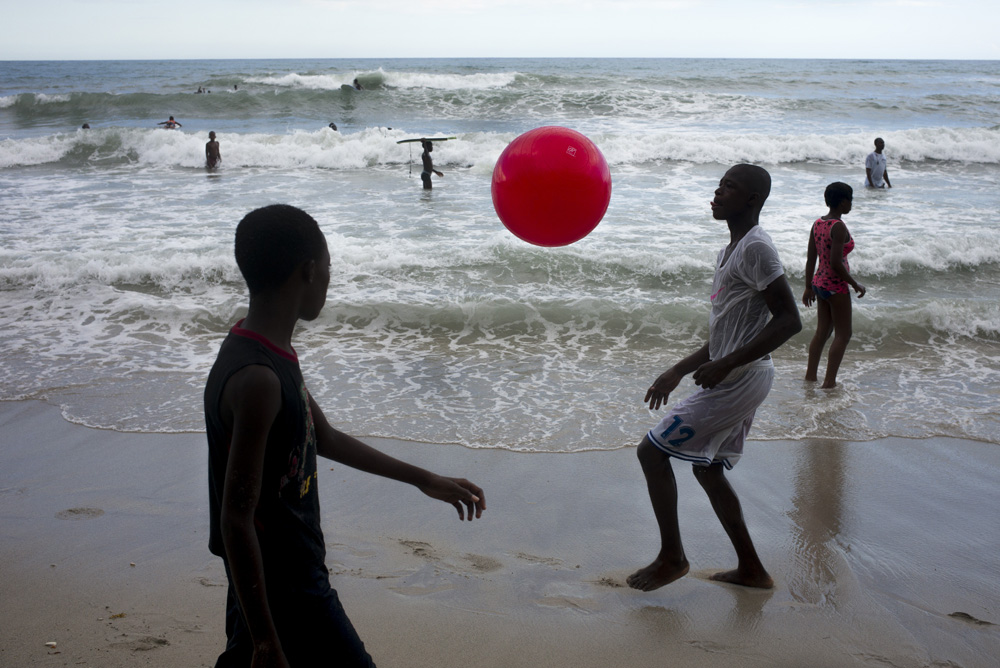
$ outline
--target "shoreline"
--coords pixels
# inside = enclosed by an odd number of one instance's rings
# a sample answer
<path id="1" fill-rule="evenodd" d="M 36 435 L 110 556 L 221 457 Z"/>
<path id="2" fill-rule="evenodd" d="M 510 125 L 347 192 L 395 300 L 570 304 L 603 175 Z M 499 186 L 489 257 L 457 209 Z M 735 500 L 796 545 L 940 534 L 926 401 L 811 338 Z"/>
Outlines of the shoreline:
<path id="1" fill-rule="evenodd" d="M 991 509 L 1000 506 L 1000 445 L 963 439 L 889 439 L 860 443 L 841 441 L 751 441 L 741 462 L 727 475 L 740 496 L 752 536 L 777 586 L 766 593 L 708 581 L 708 574 L 734 566 L 733 550 L 687 466 L 676 464 L 681 529 L 692 573 L 657 592 L 639 593 L 624 586 L 624 577 L 651 560 L 658 546 L 655 524 L 633 448 L 569 453 L 523 453 L 372 439 L 371 445 L 442 474 L 468 477 L 486 490 L 488 510 L 475 522 L 460 523 L 453 509 L 404 486 L 321 460 L 319 485 L 332 582 L 375 661 L 380 666 L 606 667 L 612 665 L 662 666 L 665 660 L 684 666 L 991 666 L 1000 652 L 1000 588 L 995 573 L 1000 534 Z M 204 434 L 142 434 L 100 431 L 65 422 L 56 406 L 30 400 L 0 403 L 0 619 L 0 665 L 211 666 L 224 645 L 225 577 L 220 560 L 209 553 Z"/>

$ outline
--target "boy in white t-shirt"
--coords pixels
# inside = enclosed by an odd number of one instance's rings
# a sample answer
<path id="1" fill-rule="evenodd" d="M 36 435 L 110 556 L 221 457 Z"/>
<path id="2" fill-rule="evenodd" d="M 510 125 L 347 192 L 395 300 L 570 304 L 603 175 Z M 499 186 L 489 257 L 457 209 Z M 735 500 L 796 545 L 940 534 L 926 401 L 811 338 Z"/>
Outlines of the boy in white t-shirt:
<path id="1" fill-rule="evenodd" d="M 712 579 L 751 587 L 771 588 L 774 582 L 762 565 L 748 533 L 737 496 L 723 473 L 739 459 L 757 407 L 763 402 L 771 386 L 774 370 L 769 354 L 802 329 L 797 307 L 771 238 L 758 224 L 760 211 L 770 191 L 770 174 L 760 167 L 745 164 L 732 167 L 721 180 L 711 204 L 714 219 L 727 221 L 732 241 L 718 255 L 712 289 L 708 343 L 660 375 L 648 390 L 644 400 L 656 411 L 689 372 L 701 389 L 675 405 L 663 420 L 644 437 L 637 450 L 660 531 L 662 548 L 654 561 L 626 578 L 630 587 L 650 592 L 683 576 L 690 570 L 680 539 L 677 512 L 677 490 L 670 457 L 692 462 L 694 474 L 708 495 L 714 509 L 736 550 L 739 564 L 735 570 L 713 574 Z"/>
<path id="2" fill-rule="evenodd" d="M 883 138 L 876 138 L 874 141 L 875 150 L 867 156 L 865 164 L 866 170 L 865 186 L 877 188 L 892 188 L 889 178 L 886 159 L 883 153 L 885 145 Z"/>

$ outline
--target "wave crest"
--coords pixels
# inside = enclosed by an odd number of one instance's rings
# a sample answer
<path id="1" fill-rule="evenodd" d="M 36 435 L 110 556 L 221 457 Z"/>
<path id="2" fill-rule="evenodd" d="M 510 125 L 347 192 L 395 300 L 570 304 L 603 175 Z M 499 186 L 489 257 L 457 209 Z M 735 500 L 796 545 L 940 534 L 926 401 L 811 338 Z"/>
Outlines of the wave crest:
<path id="1" fill-rule="evenodd" d="M 700 164 L 733 164 L 741 162 L 776 164 L 819 162 L 857 166 L 870 150 L 869 134 L 772 136 L 763 134 L 655 133 L 590 133 L 612 167 L 672 161 Z M 324 128 L 314 131 L 295 130 L 288 134 L 219 134 L 224 147 L 224 167 L 355 169 L 404 164 L 413 159 L 410 151 L 396 143 L 400 139 L 414 137 L 414 133 L 399 129 L 372 127 L 347 135 Z M 105 160 L 131 161 L 144 165 L 191 167 L 202 166 L 207 133 L 112 127 L 0 142 L 0 169 L 65 161 L 73 165 Z M 889 154 L 892 161 L 1000 164 L 1000 127 L 955 129 L 933 128 L 886 133 Z M 435 154 L 441 164 L 468 166 L 482 172 L 491 171 L 501 152 L 518 133 L 472 132 L 460 136 Z"/>
<path id="2" fill-rule="evenodd" d="M 247 78 L 248 83 L 295 88 L 304 88 L 318 90 L 338 90 L 344 85 L 350 85 L 356 78 L 365 89 L 385 88 L 404 89 L 424 89 L 449 91 L 468 90 L 482 90 L 504 88 L 514 83 L 518 76 L 516 72 L 459 74 L 446 74 L 426 72 L 388 72 L 380 68 L 374 71 L 321 74 L 301 74 L 296 72 L 260 77 Z"/>

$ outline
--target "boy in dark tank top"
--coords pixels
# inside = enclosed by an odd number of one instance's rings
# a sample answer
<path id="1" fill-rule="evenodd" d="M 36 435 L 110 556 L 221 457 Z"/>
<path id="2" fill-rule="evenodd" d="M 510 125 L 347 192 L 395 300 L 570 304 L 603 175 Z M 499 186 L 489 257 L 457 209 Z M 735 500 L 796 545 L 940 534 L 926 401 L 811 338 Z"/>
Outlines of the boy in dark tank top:
<path id="1" fill-rule="evenodd" d="M 238 225 L 235 245 L 236 259 L 250 292 L 249 314 L 232 328 L 209 375 L 204 396 L 209 453 L 210 551 L 223 558 L 229 583 L 226 619 L 227 647 L 215 666 L 309 666 L 331 663 L 341 666 L 374 666 L 328 580 L 317 487 L 317 455 L 374 474 L 412 484 L 427 495 L 455 506 L 461 519 L 479 518 L 486 507 L 482 489 L 465 479 L 443 477 L 391 457 L 332 427 L 306 388 L 291 339 L 297 320 L 315 320 L 323 308 L 330 277 L 330 257 L 326 241 L 315 220 L 303 211 L 287 205 L 273 205 L 250 212 Z"/>

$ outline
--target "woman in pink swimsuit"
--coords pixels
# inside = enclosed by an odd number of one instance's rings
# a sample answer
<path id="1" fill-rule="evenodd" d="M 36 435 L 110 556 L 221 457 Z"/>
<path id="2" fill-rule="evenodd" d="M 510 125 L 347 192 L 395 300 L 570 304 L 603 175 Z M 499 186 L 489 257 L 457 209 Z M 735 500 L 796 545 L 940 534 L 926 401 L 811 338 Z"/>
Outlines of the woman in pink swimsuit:
<path id="1" fill-rule="evenodd" d="M 816 381 L 820 357 L 830 334 L 834 331 L 834 339 L 829 351 L 827 371 L 821 387 L 825 389 L 836 387 L 836 375 L 852 333 L 852 306 L 849 286 L 862 298 L 867 289 L 851 277 L 846 256 L 855 248 L 855 243 L 841 218 L 852 210 L 853 189 L 845 183 L 835 182 L 827 186 L 824 197 L 830 212 L 814 222 L 809 238 L 803 303 L 807 308 L 815 301 L 817 305 L 817 329 L 810 346 L 805 381 Z"/>

